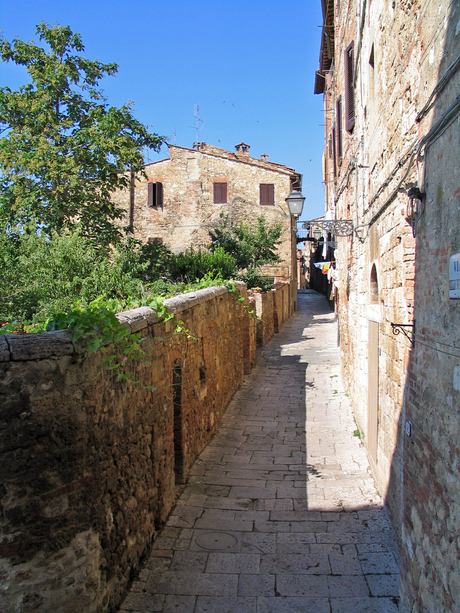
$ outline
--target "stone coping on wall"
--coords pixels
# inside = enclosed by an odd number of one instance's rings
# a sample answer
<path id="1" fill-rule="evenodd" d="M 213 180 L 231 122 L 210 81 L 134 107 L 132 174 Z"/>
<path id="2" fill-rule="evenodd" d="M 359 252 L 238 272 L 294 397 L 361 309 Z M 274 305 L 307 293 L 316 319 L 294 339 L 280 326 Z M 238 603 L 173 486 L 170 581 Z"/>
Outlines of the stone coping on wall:
<path id="1" fill-rule="evenodd" d="M 73 342 L 74 333 L 69 329 L 49 332 L 22 334 L 9 334 L 0 336 L 0 362 L 37 360 L 63 356 L 82 352 L 82 346 L 86 344 L 81 341 Z M 192 307 L 212 299 L 229 291 L 225 286 L 215 286 L 165 299 L 164 304 L 170 313 L 178 314 Z M 117 318 L 123 326 L 129 327 L 132 333 L 139 331 L 159 321 L 156 311 L 148 307 L 144 306 L 117 314 Z M 236 282 L 237 291 L 241 292 L 247 286 L 242 282 Z"/>

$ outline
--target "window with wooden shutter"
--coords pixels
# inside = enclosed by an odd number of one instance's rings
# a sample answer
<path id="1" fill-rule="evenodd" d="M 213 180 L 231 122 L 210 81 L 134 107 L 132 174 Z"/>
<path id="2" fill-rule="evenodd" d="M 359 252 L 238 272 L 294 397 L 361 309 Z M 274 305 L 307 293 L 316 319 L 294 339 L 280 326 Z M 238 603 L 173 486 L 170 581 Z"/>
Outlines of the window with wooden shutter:
<path id="1" fill-rule="evenodd" d="M 332 132 L 332 136 L 333 156 L 333 163 L 334 179 L 336 178 L 337 174 L 337 165 L 336 144 L 336 128 L 334 125 Z"/>
<path id="2" fill-rule="evenodd" d="M 223 204 L 227 203 L 227 183 L 217 183 L 217 182 L 213 184 L 214 188 L 214 203 L 217 204 Z"/>
<path id="3" fill-rule="evenodd" d="M 343 154 L 343 143 L 342 120 L 342 99 L 343 98 L 339 97 L 336 104 L 336 124 L 337 146 L 337 159 L 339 166 L 342 162 Z"/>
<path id="4" fill-rule="evenodd" d="M 163 207 L 163 184 L 159 182 L 157 183 L 156 184 L 156 206 L 159 207 Z"/>
<path id="5" fill-rule="evenodd" d="M 163 206 L 163 184 L 159 182 L 155 183 L 156 182 L 148 182 L 147 187 L 148 195 L 148 199 L 147 203 L 149 207 L 153 207 L 157 208 Z"/>
<path id="6" fill-rule="evenodd" d="M 344 59 L 345 71 L 345 117 L 346 131 L 351 132 L 355 124 L 355 109 L 354 86 L 354 44 L 353 40 L 344 53 L 345 53 Z"/>
<path id="7" fill-rule="evenodd" d="M 148 182 L 147 187 L 148 195 L 148 199 L 147 203 L 149 207 L 153 207 L 154 206 L 155 194 L 155 183 L 152 182 Z"/>
<path id="8" fill-rule="evenodd" d="M 274 197 L 274 184 L 260 184 L 260 205 L 267 206 L 275 204 Z"/>

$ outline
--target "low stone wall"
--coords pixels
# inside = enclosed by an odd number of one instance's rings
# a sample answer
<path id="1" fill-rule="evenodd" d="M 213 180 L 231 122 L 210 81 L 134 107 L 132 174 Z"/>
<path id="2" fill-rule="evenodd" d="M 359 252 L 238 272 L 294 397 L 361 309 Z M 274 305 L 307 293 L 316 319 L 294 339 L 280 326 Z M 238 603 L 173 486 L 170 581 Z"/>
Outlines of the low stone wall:
<path id="1" fill-rule="evenodd" d="M 279 282 L 272 291 L 266 292 L 254 292 L 252 295 L 255 301 L 256 313 L 258 319 L 257 324 L 257 342 L 258 346 L 262 346 L 266 344 L 281 327 L 282 325 L 290 316 L 294 307 L 293 301 L 291 298 L 292 284 Z"/>
<path id="2" fill-rule="evenodd" d="M 0 486 L 1 524 L 0 555 L 0 610 L 4 613 L 22 612 L 99 613 L 117 606 L 128 582 L 174 504 L 177 485 L 184 482 L 192 464 L 217 429 L 223 411 L 255 361 L 256 321 L 226 288 L 216 287 L 166 300 L 166 305 L 183 321 L 191 336 L 175 333 L 175 323 L 158 321 L 155 313 L 146 307 L 120 314 L 119 319 L 133 331 L 142 330 L 145 358 L 134 364 L 124 363 L 124 368 L 133 372 L 134 382 L 118 381 L 115 373 L 102 364 L 105 356 L 99 352 L 88 356 L 84 342 L 73 343 L 73 332 L 63 331 L 32 335 L 8 335 L 0 338 L 0 458 L 3 473 Z M 279 292 L 271 292 L 261 302 L 287 304 L 286 298 L 277 298 Z M 247 299 L 246 286 L 238 285 L 238 292 Z"/>

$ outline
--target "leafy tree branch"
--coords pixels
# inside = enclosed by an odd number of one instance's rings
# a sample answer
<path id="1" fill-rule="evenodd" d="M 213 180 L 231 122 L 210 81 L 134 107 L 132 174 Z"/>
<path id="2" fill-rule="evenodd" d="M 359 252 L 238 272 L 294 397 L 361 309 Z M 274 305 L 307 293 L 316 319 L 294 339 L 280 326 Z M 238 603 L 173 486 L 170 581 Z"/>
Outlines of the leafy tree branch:
<path id="1" fill-rule="evenodd" d="M 151 132 L 132 115 L 132 102 L 118 108 L 108 105 L 99 86 L 100 79 L 117 73 L 117 64 L 89 60 L 82 55 L 84 48 L 80 35 L 71 31 L 70 27 L 40 23 L 37 27 L 37 35 L 46 48 L 17 38 L 10 42 L 0 36 L 0 58 L 6 62 L 11 61 L 27 70 L 31 82 L 14 91 L 7 87 L 0 88 L 0 221 L 3 227 L 15 228 L 34 227 L 47 234 L 67 227 L 79 225 L 83 234 L 105 246 L 120 239 L 119 221 L 124 212 L 112 202 L 112 193 L 129 185 L 129 171 L 143 172 L 143 148 L 158 150 L 165 138 Z"/>

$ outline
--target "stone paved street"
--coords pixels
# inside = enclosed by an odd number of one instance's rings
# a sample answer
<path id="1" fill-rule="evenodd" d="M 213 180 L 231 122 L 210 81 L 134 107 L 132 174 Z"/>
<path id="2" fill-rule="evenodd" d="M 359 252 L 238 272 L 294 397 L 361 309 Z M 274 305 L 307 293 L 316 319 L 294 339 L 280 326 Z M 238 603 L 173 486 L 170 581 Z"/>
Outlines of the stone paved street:
<path id="1" fill-rule="evenodd" d="M 122 606 L 122 612 L 206 613 L 397 613 L 398 567 L 394 553 L 394 536 L 385 510 L 369 473 L 365 450 L 355 433 L 356 427 L 341 381 L 337 340 L 337 324 L 324 298 L 312 291 L 299 294 L 299 310 L 260 353 L 256 366 L 230 404 L 218 433 L 198 459 L 179 501 Z"/>

